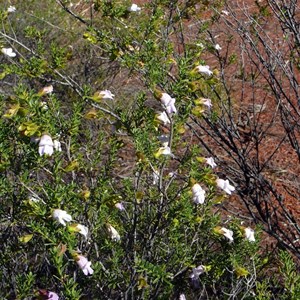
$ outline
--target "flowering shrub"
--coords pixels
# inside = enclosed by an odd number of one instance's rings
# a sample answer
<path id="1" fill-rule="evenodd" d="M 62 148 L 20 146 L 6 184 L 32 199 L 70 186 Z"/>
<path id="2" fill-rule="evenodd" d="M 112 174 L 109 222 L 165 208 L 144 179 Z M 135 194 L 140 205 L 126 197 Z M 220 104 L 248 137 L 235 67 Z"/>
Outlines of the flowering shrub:
<path id="1" fill-rule="evenodd" d="M 259 230 L 242 226 L 241 220 L 222 210 L 222 202 L 240 188 L 228 179 L 220 179 L 217 173 L 222 171 L 205 149 L 192 142 L 193 135 L 188 125 L 191 117 L 213 119 L 218 114 L 210 88 L 222 89 L 215 70 L 211 71 L 202 57 L 202 50 L 193 45 L 204 36 L 205 26 L 199 29 L 199 36 L 187 43 L 177 44 L 176 39 L 183 36 L 189 13 L 195 17 L 206 7 L 201 3 L 197 9 L 182 0 L 171 4 L 165 1 L 149 2 L 142 7 L 126 2 L 94 1 L 92 7 L 79 9 L 65 1 L 51 1 L 52 13 L 41 7 L 49 19 L 46 23 L 50 29 L 39 29 L 46 26 L 39 15 L 38 0 L 36 6 L 32 6 L 36 20 L 28 19 L 30 25 L 21 29 L 17 19 L 22 17 L 22 8 L 4 8 L 1 13 L 3 28 L 0 33 L 2 50 L 0 75 L 4 84 L 1 93 L 1 159 L 0 163 L 1 207 L 1 233 L 3 242 L 1 280 L 1 291 L 3 299 L 25 299 L 29 298 L 58 299 L 215 299 L 251 297 L 257 293 L 264 296 L 268 291 L 257 284 L 256 277 L 260 267 L 264 265 L 258 242 Z M 51 41 L 48 36 L 53 28 L 69 34 L 62 36 L 58 33 Z M 58 28 L 52 23 L 59 14 L 62 21 Z M 85 13 L 88 8 L 95 17 L 88 21 Z M 215 47 L 218 52 L 221 48 L 217 43 Z M 176 48 L 184 45 L 184 51 Z"/>

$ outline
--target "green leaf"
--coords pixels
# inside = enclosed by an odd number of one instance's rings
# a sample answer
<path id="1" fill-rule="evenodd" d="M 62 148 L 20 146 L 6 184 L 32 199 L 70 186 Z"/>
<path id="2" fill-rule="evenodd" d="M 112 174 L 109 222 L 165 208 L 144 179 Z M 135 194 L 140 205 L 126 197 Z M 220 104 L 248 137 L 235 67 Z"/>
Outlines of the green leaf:
<path id="1" fill-rule="evenodd" d="M 36 123 L 29 121 L 21 124 L 18 129 L 21 132 L 26 136 L 32 136 L 38 132 L 39 127 Z"/>
<path id="2" fill-rule="evenodd" d="M 65 172 L 69 172 L 74 171 L 74 170 L 79 168 L 79 162 L 76 160 L 72 161 L 69 165 L 68 164 L 64 170 Z"/>
<path id="3" fill-rule="evenodd" d="M 147 284 L 147 280 L 143 277 L 141 275 L 138 279 L 138 290 L 145 289 L 143 288 L 147 288 L 150 286 Z"/>
<path id="4" fill-rule="evenodd" d="M 20 242 L 25 243 L 27 243 L 32 239 L 33 235 L 34 234 L 28 234 L 23 236 L 22 236 L 18 238 Z"/>
<path id="5" fill-rule="evenodd" d="M 238 278 L 239 277 L 245 277 L 250 274 L 249 273 L 245 268 L 241 267 L 240 267 L 239 266 L 235 268 L 235 272 Z"/>
<path id="6" fill-rule="evenodd" d="M 18 112 L 20 108 L 20 105 L 18 104 L 14 104 L 16 105 L 12 105 L 3 116 L 5 118 L 11 118 L 16 115 L 17 115 Z"/>

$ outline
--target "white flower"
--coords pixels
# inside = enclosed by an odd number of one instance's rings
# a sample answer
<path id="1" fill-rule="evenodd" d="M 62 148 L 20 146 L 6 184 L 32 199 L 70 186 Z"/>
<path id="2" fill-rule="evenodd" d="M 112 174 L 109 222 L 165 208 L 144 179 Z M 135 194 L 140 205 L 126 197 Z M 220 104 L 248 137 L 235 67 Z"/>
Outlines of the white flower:
<path id="1" fill-rule="evenodd" d="M 98 96 L 102 98 L 103 99 L 109 100 L 113 100 L 115 96 L 116 95 L 112 94 L 110 90 L 102 90 L 104 91 L 100 91 L 98 94 Z"/>
<path id="2" fill-rule="evenodd" d="M 47 300 L 59 300 L 59 296 L 54 292 L 50 292 L 52 291 L 48 292 L 47 297 L 48 297 Z"/>
<path id="3" fill-rule="evenodd" d="M 196 67 L 196 68 L 198 72 L 206 75 L 210 76 L 214 73 L 209 69 L 211 68 L 207 65 L 200 65 Z"/>
<path id="4" fill-rule="evenodd" d="M 212 106 L 212 104 L 211 99 L 207 98 L 201 98 L 201 103 L 206 106 L 210 109 Z"/>
<path id="5" fill-rule="evenodd" d="M 205 159 L 207 164 L 210 166 L 212 167 L 210 168 L 215 168 L 217 166 L 215 162 L 213 157 L 210 157 Z"/>
<path id="6" fill-rule="evenodd" d="M 169 176 L 171 178 L 176 176 L 178 174 L 175 172 L 169 172 L 168 174 L 168 178 Z"/>
<path id="7" fill-rule="evenodd" d="M 62 151 L 61 144 L 58 140 L 53 140 L 53 146 L 55 150 L 61 152 Z"/>
<path id="8" fill-rule="evenodd" d="M 249 227 L 248 227 L 244 229 L 245 237 L 249 242 L 255 242 L 254 230 Z"/>
<path id="9" fill-rule="evenodd" d="M 117 231 L 112 225 L 108 224 L 107 223 L 107 227 L 109 234 L 110 232 L 111 239 L 114 241 L 119 241 L 121 238 L 118 232 Z"/>
<path id="10" fill-rule="evenodd" d="M 129 7 L 129 11 L 133 12 L 137 12 L 141 10 L 141 6 L 140 8 L 137 4 L 132 4 L 130 8 Z"/>
<path id="11" fill-rule="evenodd" d="M 10 57 L 15 57 L 16 55 L 16 53 L 12 51 L 14 50 L 11 48 L 2 48 L 1 51 L 2 53 Z"/>
<path id="12" fill-rule="evenodd" d="M 218 44 L 217 44 L 213 47 L 218 51 L 222 49 L 220 45 Z"/>
<path id="13" fill-rule="evenodd" d="M 53 86 L 51 85 L 49 86 L 47 86 L 43 88 L 40 92 L 42 95 L 47 94 L 51 94 L 53 91 Z"/>
<path id="14" fill-rule="evenodd" d="M 66 211 L 59 209 L 55 209 L 54 211 L 53 209 L 52 217 L 57 221 L 64 226 L 66 226 L 66 223 L 64 222 L 68 222 L 72 221 L 72 219 L 71 215 L 69 215 Z"/>
<path id="15" fill-rule="evenodd" d="M 40 105 L 42 111 L 47 111 L 49 107 L 48 106 L 46 101 L 42 101 L 41 100 Z"/>
<path id="16" fill-rule="evenodd" d="M 154 170 L 153 173 L 152 177 L 153 175 L 153 185 L 157 185 L 159 181 L 159 171 L 158 170 Z"/>
<path id="17" fill-rule="evenodd" d="M 32 195 L 29 197 L 29 200 L 35 203 L 41 202 L 40 201 L 40 199 Z"/>
<path id="18" fill-rule="evenodd" d="M 54 144 L 51 137 L 48 135 L 46 134 L 41 136 L 39 143 L 39 147 L 38 151 L 40 156 L 44 155 L 48 155 L 51 156 L 53 154 L 54 150 Z"/>
<path id="19" fill-rule="evenodd" d="M 205 266 L 201 265 L 197 266 L 199 267 L 193 268 L 192 273 L 190 276 L 191 279 L 194 280 L 198 279 L 201 274 L 205 273 Z"/>
<path id="20" fill-rule="evenodd" d="M 164 125 L 166 125 L 170 123 L 170 120 L 167 115 L 165 111 L 164 112 L 160 112 L 156 117 L 158 120 L 164 123 Z"/>
<path id="21" fill-rule="evenodd" d="M 228 239 L 230 243 L 233 242 L 233 231 L 223 227 L 221 229 L 223 235 Z"/>
<path id="22" fill-rule="evenodd" d="M 162 103 L 168 114 L 176 113 L 177 111 L 176 107 L 175 106 L 175 98 L 172 98 L 169 94 L 165 93 L 162 93 L 162 95 L 160 99 Z"/>
<path id="23" fill-rule="evenodd" d="M 229 12 L 225 10 L 222 10 L 221 13 L 222 14 L 226 16 L 230 15 L 229 14 Z"/>
<path id="24" fill-rule="evenodd" d="M 119 202 L 115 204 L 115 206 L 118 210 L 123 211 L 125 210 L 125 208 L 123 204 L 124 203 Z"/>
<path id="25" fill-rule="evenodd" d="M 228 180 L 218 179 L 217 180 L 217 186 L 223 190 L 228 194 L 231 195 L 231 194 L 235 189 L 235 187 L 231 185 L 230 184 Z"/>
<path id="26" fill-rule="evenodd" d="M 194 203 L 199 204 L 203 204 L 205 200 L 205 190 L 202 189 L 200 185 L 196 183 L 196 184 L 193 185 L 192 189 L 193 199 Z"/>
<path id="27" fill-rule="evenodd" d="M 186 300 L 186 298 L 184 294 L 180 294 L 179 299 L 180 300 Z"/>
<path id="28" fill-rule="evenodd" d="M 157 153 L 158 153 L 158 156 L 163 155 L 172 155 L 172 153 L 170 147 L 166 145 L 162 146 L 164 147 L 160 147 Z"/>
<path id="29" fill-rule="evenodd" d="M 154 153 L 155 158 L 159 158 L 162 155 L 169 155 L 173 157 L 175 157 L 174 156 L 171 151 L 171 148 L 167 145 L 169 145 L 169 139 L 167 135 L 162 135 L 158 137 L 158 138 L 162 144 L 162 148 L 161 146 L 155 154 Z"/>
<path id="30" fill-rule="evenodd" d="M 200 42 L 201 43 L 196 43 L 196 47 L 197 46 L 201 48 L 204 48 L 204 44 Z"/>
<path id="31" fill-rule="evenodd" d="M 12 13 L 16 11 L 16 7 L 14 6 L 9 6 L 7 10 L 7 12 Z"/>
<path id="32" fill-rule="evenodd" d="M 80 234 L 82 234 L 86 239 L 89 231 L 88 228 L 88 227 L 85 226 L 81 224 L 77 224 L 76 227 L 76 228 Z"/>
<path id="33" fill-rule="evenodd" d="M 77 255 L 75 259 L 79 267 L 83 272 L 86 276 L 90 274 L 91 275 L 92 275 L 94 271 L 91 267 L 91 262 L 85 257 L 81 255 Z"/>

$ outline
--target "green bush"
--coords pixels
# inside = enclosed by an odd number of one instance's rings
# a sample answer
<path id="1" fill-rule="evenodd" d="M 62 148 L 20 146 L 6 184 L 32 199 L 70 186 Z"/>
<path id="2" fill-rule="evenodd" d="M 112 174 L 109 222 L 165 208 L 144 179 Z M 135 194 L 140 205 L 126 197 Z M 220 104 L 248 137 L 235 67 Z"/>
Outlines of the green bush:
<path id="1" fill-rule="evenodd" d="M 178 299 L 184 295 L 188 299 L 252 299 L 265 296 L 271 299 L 270 282 L 256 279 L 264 266 L 258 240 L 259 229 L 255 234 L 239 220 L 221 211 L 222 202 L 235 188 L 226 181 L 220 181 L 206 150 L 193 142 L 193 132 L 189 126 L 190 117 L 214 119 L 218 112 L 212 87 L 222 93 L 217 70 L 208 75 L 198 72 L 196 67 L 205 64 L 202 47 L 195 47 L 196 41 L 205 43 L 204 34 L 209 22 L 202 25 L 194 38 L 184 39 L 188 15 L 196 19 L 201 17 L 204 4 L 197 10 L 190 2 L 170 1 L 154 1 L 144 5 L 139 12 L 129 12 L 130 3 L 126 1 L 113 2 L 107 1 L 83 2 L 83 7 L 71 7 L 67 1 L 50 1 L 47 5 L 37 1 L 29 1 L 29 6 L 20 3 L 14 12 L 7 12 L 8 5 L 1 12 L 3 27 L 0 33 L 1 49 L 11 47 L 17 56 L 1 54 L 0 69 L 3 86 L 1 90 L 0 149 L 1 233 L 2 241 L 0 281 L 2 299 L 54 299 L 49 293 L 55 292 L 62 299 Z M 298 294 L 298 280 L 291 274 L 296 274 L 291 260 L 282 256 L 284 285 L 292 296 Z"/>

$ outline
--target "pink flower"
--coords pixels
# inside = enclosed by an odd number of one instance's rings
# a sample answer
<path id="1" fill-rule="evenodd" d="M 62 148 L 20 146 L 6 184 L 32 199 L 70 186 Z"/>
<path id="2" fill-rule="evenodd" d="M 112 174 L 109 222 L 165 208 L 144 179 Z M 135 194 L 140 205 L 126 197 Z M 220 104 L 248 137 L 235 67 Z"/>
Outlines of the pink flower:
<path id="1" fill-rule="evenodd" d="M 115 206 L 118 210 L 123 211 L 125 210 L 125 208 L 122 202 L 119 202 L 115 204 Z"/>
<path id="2" fill-rule="evenodd" d="M 47 294 L 48 298 L 47 300 L 59 300 L 59 299 L 58 295 L 54 292 L 48 292 L 48 296 Z"/>
<path id="3" fill-rule="evenodd" d="M 43 95 L 46 94 L 51 94 L 53 91 L 53 86 L 51 85 L 49 86 L 47 86 L 42 89 L 40 93 Z"/>
<path id="4" fill-rule="evenodd" d="M 162 93 L 162 95 L 160 99 L 162 103 L 168 114 L 176 113 L 177 111 L 176 107 L 175 106 L 175 98 L 172 98 L 169 94 L 165 93 Z"/>
<path id="5" fill-rule="evenodd" d="M 89 274 L 92 275 L 94 271 L 91 267 L 91 265 L 92 263 L 85 257 L 81 255 L 77 255 L 75 258 L 77 263 L 79 267 L 87 277 Z"/>

